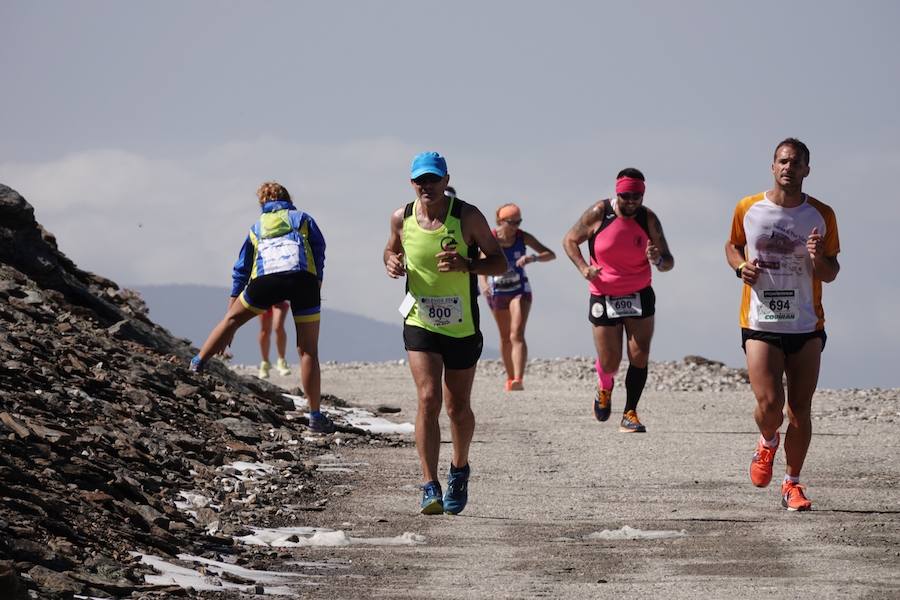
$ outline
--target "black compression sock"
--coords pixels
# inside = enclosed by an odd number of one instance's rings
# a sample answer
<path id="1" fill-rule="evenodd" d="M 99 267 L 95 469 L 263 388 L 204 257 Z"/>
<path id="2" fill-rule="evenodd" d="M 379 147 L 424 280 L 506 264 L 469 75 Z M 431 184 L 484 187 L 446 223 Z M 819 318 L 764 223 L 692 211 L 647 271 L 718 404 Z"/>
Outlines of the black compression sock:
<path id="1" fill-rule="evenodd" d="M 624 412 L 632 410 L 636 410 L 636 408 L 645 386 L 648 374 L 648 367 L 639 368 L 629 364 L 625 378 L 626 396 L 626 402 Z"/>

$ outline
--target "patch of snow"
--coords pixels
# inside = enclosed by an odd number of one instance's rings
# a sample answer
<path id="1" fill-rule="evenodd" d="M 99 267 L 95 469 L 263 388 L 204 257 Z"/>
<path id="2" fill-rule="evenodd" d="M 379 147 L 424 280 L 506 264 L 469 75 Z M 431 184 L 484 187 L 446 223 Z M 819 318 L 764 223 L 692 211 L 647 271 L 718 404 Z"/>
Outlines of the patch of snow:
<path id="1" fill-rule="evenodd" d="M 662 539 L 684 537 L 688 535 L 685 530 L 642 530 L 625 525 L 621 528 L 617 530 L 604 530 L 585 535 L 583 539 L 588 540 L 613 540 L 611 541 L 626 540 Z"/>
<path id="2" fill-rule="evenodd" d="M 366 410 L 358 408 L 347 408 L 323 405 L 322 409 L 331 415 L 341 417 L 354 427 L 375 433 L 408 435 L 414 433 L 414 425 L 408 422 L 400 423 L 395 423 L 384 418 L 377 416 Z M 286 398 L 292 400 L 297 411 L 305 411 L 308 407 L 307 399 L 299 396 L 284 394 Z"/>
<path id="3" fill-rule="evenodd" d="M 300 580 L 311 577 L 300 573 L 255 570 L 186 554 L 179 554 L 177 558 L 183 561 L 203 564 L 206 574 L 194 569 L 174 564 L 156 556 L 137 553 L 131 555 L 140 557 L 141 563 L 151 566 L 160 575 L 145 575 L 146 583 L 158 585 L 177 585 L 185 589 L 190 588 L 200 591 L 218 591 L 230 589 L 252 594 L 257 592 L 257 584 L 263 586 L 262 595 L 297 596 L 297 590 L 287 586 L 306 585 L 310 584 Z M 236 584 L 217 577 L 223 573 L 228 573 L 253 582 L 253 585 Z"/>
<path id="4" fill-rule="evenodd" d="M 254 534 L 234 538 L 238 542 L 249 545 L 258 545 L 272 547 L 308 547 L 312 546 L 343 547 L 354 545 L 373 545 L 380 546 L 403 545 L 420 545 L 426 543 L 426 538 L 418 534 L 406 532 L 398 536 L 386 538 L 369 538 L 351 537 L 346 531 L 321 528 L 299 527 L 275 528 L 260 528 L 250 527 Z"/>

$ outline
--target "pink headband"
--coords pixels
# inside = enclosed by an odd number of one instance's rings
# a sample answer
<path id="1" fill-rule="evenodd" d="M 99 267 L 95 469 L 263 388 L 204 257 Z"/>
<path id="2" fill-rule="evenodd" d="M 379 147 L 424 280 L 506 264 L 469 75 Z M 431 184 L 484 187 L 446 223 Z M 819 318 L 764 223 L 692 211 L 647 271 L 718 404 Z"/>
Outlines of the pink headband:
<path id="1" fill-rule="evenodd" d="M 631 192 L 634 193 L 644 194 L 645 190 L 645 182 L 638 179 L 625 176 L 616 180 L 616 193 L 618 194 Z"/>

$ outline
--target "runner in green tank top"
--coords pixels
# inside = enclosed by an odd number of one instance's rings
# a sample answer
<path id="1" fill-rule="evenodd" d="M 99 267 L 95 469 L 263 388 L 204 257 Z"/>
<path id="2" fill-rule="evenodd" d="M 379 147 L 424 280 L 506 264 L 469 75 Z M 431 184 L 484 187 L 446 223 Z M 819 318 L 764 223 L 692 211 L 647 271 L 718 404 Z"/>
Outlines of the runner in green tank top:
<path id="1" fill-rule="evenodd" d="M 391 218 L 391 231 L 383 256 L 386 272 L 392 278 L 407 277 L 407 294 L 399 310 L 404 315 L 404 341 L 413 378 L 417 388 L 416 444 L 424 479 L 421 512 L 425 514 L 460 513 L 466 505 L 469 473 L 468 454 L 475 427 L 470 398 L 477 363 L 482 347 L 476 298 L 476 274 L 497 275 L 506 270 L 506 260 L 484 216 L 476 207 L 444 194 L 449 181 L 445 159 L 433 151 L 416 155 L 412 162 L 411 183 L 417 197 L 415 201 L 395 211 Z M 445 400 L 450 421 L 453 450 L 446 495 L 442 495 L 437 472 L 440 447 L 439 414 Z"/>

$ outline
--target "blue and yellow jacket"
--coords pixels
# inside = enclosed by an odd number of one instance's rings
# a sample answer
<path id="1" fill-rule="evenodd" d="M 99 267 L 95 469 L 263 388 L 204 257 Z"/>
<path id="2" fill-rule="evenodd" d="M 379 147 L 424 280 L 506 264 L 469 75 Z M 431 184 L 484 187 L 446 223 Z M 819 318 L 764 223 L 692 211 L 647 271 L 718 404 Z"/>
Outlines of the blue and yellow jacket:
<path id="1" fill-rule="evenodd" d="M 250 280 L 266 275 L 283 272 L 307 271 L 317 276 L 321 283 L 323 277 L 325 254 L 325 239 L 311 216 L 297 209 L 290 201 L 273 201 L 263 204 L 261 217 L 251 228 L 233 268 L 231 297 L 236 297 L 242 292 Z"/>

